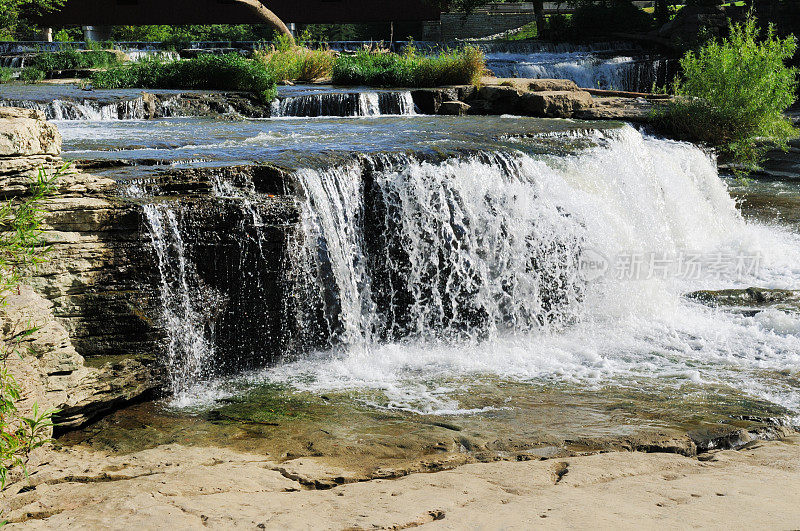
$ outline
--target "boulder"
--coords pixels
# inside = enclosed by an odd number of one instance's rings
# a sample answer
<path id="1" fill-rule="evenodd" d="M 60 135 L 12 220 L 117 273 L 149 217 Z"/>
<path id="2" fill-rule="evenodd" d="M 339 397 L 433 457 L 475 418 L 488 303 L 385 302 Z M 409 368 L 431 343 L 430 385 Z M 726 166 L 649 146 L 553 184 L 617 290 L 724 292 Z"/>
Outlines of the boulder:
<path id="1" fill-rule="evenodd" d="M 574 81 L 566 79 L 545 79 L 523 78 L 482 78 L 482 85 L 487 87 L 492 86 L 509 87 L 521 92 L 558 91 L 575 91 L 580 90 Z"/>
<path id="2" fill-rule="evenodd" d="M 532 116 L 554 118 L 568 118 L 573 116 L 575 112 L 584 110 L 593 107 L 593 101 L 592 97 L 588 92 L 582 91 L 544 91 L 542 92 L 531 92 L 522 94 L 520 98 L 520 107 L 523 114 Z"/>
<path id="3" fill-rule="evenodd" d="M 445 115 L 449 115 L 462 116 L 468 114 L 470 109 L 470 105 L 460 101 L 447 101 L 442 103 L 439 110 L 439 114 Z"/>
<path id="4" fill-rule="evenodd" d="M 56 155 L 60 154 L 61 137 L 57 127 L 45 121 L 45 117 L 41 112 L 36 110 L 7 107 L 0 107 L 0 157 L 14 157 L 44 155 Z"/>

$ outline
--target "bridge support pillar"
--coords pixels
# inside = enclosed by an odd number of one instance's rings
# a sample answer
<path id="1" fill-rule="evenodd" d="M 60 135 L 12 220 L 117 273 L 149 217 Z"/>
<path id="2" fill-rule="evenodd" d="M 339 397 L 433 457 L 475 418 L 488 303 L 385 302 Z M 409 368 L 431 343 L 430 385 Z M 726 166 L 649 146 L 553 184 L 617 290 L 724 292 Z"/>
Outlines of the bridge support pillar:
<path id="1" fill-rule="evenodd" d="M 98 42 L 111 40 L 111 34 L 112 26 L 83 26 L 84 40 L 88 42 L 89 41 L 94 41 Z"/>

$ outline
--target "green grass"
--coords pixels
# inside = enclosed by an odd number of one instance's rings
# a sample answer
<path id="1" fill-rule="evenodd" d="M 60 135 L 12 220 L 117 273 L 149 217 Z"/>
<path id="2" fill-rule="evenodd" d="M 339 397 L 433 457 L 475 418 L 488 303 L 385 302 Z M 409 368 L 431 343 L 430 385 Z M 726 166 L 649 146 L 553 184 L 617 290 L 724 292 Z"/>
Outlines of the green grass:
<path id="1" fill-rule="evenodd" d="M 276 41 L 276 45 L 267 50 L 263 50 L 255 52 L 255 59 L 264 65 L 279 81 L 304 81 L 308 82 L 330 77 L 335 60 L 334 54 L 329 50 L 316 50 L 294 45 L 281 35 Z"/>
<path id="2" fill-rule="evenodd" d="M 797 49 L 797 40 L 793 35 L 781 40 L 770 27 L 762 40 L 755 18 L 750 17 L 744 24 L 731 24 L 729 37 L 721 41 L 711 41 L 696 52 L 689 52 L 680 60 L 684 78 L 675 82 L 676 100 L 655 113 L 656 124 L 666 133 L 682 139 L 703 143 L 717 148 L 722 159 L 736 163 L 745 171 L 758 168 L 764 152 L 771 147 L 765 144 L 764 139 L 785 148 L 787 141 L 797 135 L 797 131 L 784 115 L 785 111 L 796 99 L 797 70 L 786 65 Z"/>
<path id="3" fill-rule="evenodd" d="M 477 84 L 485 70 L 485 59 L 481 50 L 473 46 L 467 46 L 459 49 L 447 51 L 433 56 L 420 55 L 413 47 L 409 47 L 403 54 L 383 53 L 364 50 L 352 56 L 341 56 L 334 64 L 332 75 L 333 83 L 339 85 L 361 85 L 387 87 L 429 87 L 464 84 Z"/>
<path id="4" fill-rule="evenodd" d="M 276 79 L 273 73 L 267 69 L 258 61 L 247 59 L 238 54 L 231 54 L 219 56 L 204 54 L 196 58 L 167 63 L 147 62 L 133 64 L 94 73 L 91 80 L 95 87 L 113 89 L 126 88 L 175 89 L 201 89 L 246 91 L 255 93 L 265 102 L 273 100 L 276 95 Z"/>
<path id="5" fill-rule="evenodd" d="M 28 63 L 28 67 L 34 68 L 48 74 L 53 71 L 99 68 L 106 68 L 120 64 L 119 57 L 116 53 L 105 50 L 92 50 L 88 51 L 68 50 L 59 52 L 52 52 L 42 53 L 31 58 Z"/>

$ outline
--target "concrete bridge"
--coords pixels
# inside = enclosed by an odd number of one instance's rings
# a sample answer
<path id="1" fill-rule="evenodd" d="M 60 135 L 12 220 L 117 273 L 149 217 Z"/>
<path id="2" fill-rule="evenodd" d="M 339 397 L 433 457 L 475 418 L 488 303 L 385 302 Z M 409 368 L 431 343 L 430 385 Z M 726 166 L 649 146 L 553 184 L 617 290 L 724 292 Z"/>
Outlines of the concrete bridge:
<path id="1" fill-rule="evenodd" d="M 117 25 L 143 25 L 160 24 L 164 25 L 213 24 L 261 24 L 265 22 L 247 7 L 228 0 L 68 0 L 62 9 L 45 15 L 37 21 L 43 26 L 82 25 L 106 26 Z M 421 0 L 262 0 L 263 5 L 284 21 L 295 23 L 347 23 L 394 22 L 437 20 L 441 12 L 432 3 Z"/>

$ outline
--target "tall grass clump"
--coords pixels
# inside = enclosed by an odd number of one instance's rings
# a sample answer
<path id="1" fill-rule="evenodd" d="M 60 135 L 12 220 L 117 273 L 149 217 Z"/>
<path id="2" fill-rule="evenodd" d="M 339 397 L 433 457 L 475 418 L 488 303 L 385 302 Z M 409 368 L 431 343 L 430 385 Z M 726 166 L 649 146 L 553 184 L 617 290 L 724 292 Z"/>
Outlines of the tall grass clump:
<path id="1" fill-rule="evenodd" d="M 119 55 L 111 51 L 103 50 L 92 50 L 86 51 L 68 50 L 57 52 L 49 52 L 38 54 L 29 60 L 27 66 L 48 73 L 53 71 L 98 68 L 106 68 L 120 64 L 120 59 Z"/>
<path id="2" fill-rule="evenodd" d="M 42 202 L 54 192 L 54 182 L 66 166 L 50 177 L 41 169 L 38 176 L 33 180 L 26 195 L 20 198 L 13 198 L 0 203 L 0 305 L 4 305 L 9 294 L 16 290 L 30 269 L 46 259 L 47 248 L 41 245 L 40 237 L 43 218 Z M 52 425 L 52 416 L 56 411 L 40 411 L 35 403 L 29 416 L 22 415 L 17 406 L 22 390 L 8 367 L 9 358 L 22 356 L 21 344 L 37 329 L 32 328 L 27 330 L 14 330 L 12 336 L 0 341 L 0 492 L 5 488 L 9 472 L 20 467 L 25 472 L 25 466 L 32 451 L 49 441 L 48 430 Z"/>
<path id="3" fill-rule="evenodd" d="M 318 50 L 303 47 L 301 40 L 297 46 L 286 37 L 281 35 L 277 37 L 274 45 L 269 49 L 256 51 L 255 59 L 263 64 L 279 81 L 304 81 L 308 82 L 330 77 L 335 59 L 334 54 L 329 50 L 322 49 Z"/>
<path id="4" fill-rule="evenodd" d="M 450 50 L 429 56 L 420 54 L 413 46 L 409 46 L 402 54 L 387 53 L 368 50 L 359 51 L 356 55 L 340 57 L 333 66 L 332 83 L 342 85 L 361 85 L 387 87 L 432 87 L 446 85 L 469 84 L 477 84 L 485 70 L 485 58 L 483 52 L 475 46 L 467 46 L 454 50 Z"/>
<path id="5" fill-rule="evenodd" d="M 782 39 L 776 35 L 772 26 L 766 31 L 763 40 L 755 19 L 751 15 L 744 23 L 730 25 L 729 37 L 720 41 L 711 41 L 696 52 L 688 52 L 680 61 L 684 78 L 676 80 L 674 87 L 676 100 L 655 113 L 656 123 L 664 132 L 683 139 L 707 144 L 716 148 L 723 159 L 737 164 L 742 172 L 757 169 L 771 143 L 786 148 L 787 141 L 797 135 L 797 131 L 784 115 L 785 110 L 795 101 L 797 70 L 786 65 L 797 49 L 797 39 L 792 35 Z"/>
<path id="6" fill-rule="evenodd" d="M 195 58 L 167 63 L 149 62 L 136 63 L 95 73 L 90 80 L 96 88 L 118 89 L 123 88 L 232 90 L 254 92 L 264 102 L 272 101 L 276 95 L 276 80 L 274 75 L 259 62 L 245 58 L 238 54 L 217 55 L 205 54 Z"/>

